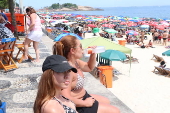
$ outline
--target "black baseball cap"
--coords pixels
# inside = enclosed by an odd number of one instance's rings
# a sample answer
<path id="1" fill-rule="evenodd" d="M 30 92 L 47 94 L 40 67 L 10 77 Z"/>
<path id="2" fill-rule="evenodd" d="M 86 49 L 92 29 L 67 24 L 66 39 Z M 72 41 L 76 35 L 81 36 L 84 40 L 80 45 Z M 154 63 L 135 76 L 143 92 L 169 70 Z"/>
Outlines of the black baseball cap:
<path id="1" fill-rule="evenodd" d="M 52 56 L 48 56 L 43 63 L 42 70 L 43 72 L 49 69 L 51 69 L 56 72 L 61 72 L 61 73 L 66 71 L 71 70 L 76 73 L 77 73 L 77 69 L 71 66 L 70 65 L 65 57 L 64 57 L 60 55 L 50 55 Z"/>

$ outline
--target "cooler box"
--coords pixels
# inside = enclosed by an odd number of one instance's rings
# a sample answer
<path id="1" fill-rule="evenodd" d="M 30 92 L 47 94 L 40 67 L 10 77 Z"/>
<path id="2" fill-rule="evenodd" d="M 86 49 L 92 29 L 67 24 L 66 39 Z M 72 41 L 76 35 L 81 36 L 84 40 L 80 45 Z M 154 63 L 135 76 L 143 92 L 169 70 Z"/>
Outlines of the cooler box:
<path id="1" fill-rule="evenodd" d="M 113 74 L 113 69 L 115 69 L 111 66 L 100 66 L 98 67 L 97 67 L 99 71 L 99 74 L 100 82 L 108 88 L 112 88 Z"/>
<path id="2" fill-rule="evenodd" d="M 120 45 L 125 46 L 126 40 L 118 40 Z"/>

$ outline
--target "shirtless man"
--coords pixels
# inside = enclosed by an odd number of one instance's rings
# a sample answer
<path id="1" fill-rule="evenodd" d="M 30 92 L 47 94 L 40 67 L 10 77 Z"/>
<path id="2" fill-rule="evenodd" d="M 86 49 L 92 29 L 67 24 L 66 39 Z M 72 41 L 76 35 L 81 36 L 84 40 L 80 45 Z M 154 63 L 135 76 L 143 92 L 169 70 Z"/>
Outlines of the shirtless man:
<path id="1" fill-rule="evenodd" d="M 145 33 L 144 31 L 141 31 L 140 37 L 142 44 L 144 40 L 144 39 L 145 35 L 144 37 Z"/>
<path id="2" fill-rule="evenodd" d="M 159 34 L 156 30 L 153 35 L 153 42 L 159 43 L 158 42 L 158 38 Z"/>
<path id="3" fill-rule="evenodd" d="M 163 39 L 163 45 L 167 46 L 166 45 L 166 41 L 168 37 L 168 35 L 169 35 L 167 31 L 164 31 L 163 35 L 162 33 Z"/>

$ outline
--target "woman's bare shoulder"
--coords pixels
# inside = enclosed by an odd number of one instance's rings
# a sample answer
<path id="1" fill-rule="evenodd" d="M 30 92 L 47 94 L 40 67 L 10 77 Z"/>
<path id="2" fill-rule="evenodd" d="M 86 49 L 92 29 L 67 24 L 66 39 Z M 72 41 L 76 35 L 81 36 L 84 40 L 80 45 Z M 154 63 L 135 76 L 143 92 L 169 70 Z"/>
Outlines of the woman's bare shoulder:
<path id="1" fill-rule="evenodd" d="M 36 13 L 32 13 L 30 16 L 32 18 L 34 18 L 38 15 Z"/>
<path id="2" fill-rule="evenodd" d="M 42 107 L 41 109 L 42 113 L 64 113 L 64 110 L 62 106 L 58 101 L 54 100 L 50 100 L 46 102 L 45 102 Z"/>
<path id="3" fill-rule="evenodd" d="M 86 64 L 87 66 L 87 62 L 86 62 L 82 60 L 78 59 L 76 60 L 78 65 L 79 65 L 80 68 L 85 66 Z"/>

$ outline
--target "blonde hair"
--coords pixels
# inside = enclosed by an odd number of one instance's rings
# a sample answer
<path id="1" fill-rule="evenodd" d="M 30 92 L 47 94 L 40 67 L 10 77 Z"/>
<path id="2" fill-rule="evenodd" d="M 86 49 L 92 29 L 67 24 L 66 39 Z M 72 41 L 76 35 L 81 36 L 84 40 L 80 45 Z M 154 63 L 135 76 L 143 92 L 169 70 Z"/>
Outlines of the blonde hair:
<path id="1" fill-rule="evenodd" d="M 35 101 L 33 111 L 34 109 L 34 113 L 41 113 L 41 109 L 44 103 L 49 100 L 55 96 L 57 90 L 54 80 L 54 75 L 53 77 L 54 71 L 50 69 L 46 70 L 42 75 L 38 86 L 38 90 L 37 95 Z"/>
<path id="2" fill-rule="evenodd" d="M 76 42 L 77 38 L 75 36 L 70 35 L 62 37 L 62 39 L 54 44 L 53 47 L 53 54 L 61 55 L 65 57 L 66 58 L 68 58 L 68 54 L 70 51 L 70 49 L 76 47 L 77 43 Z"/>

